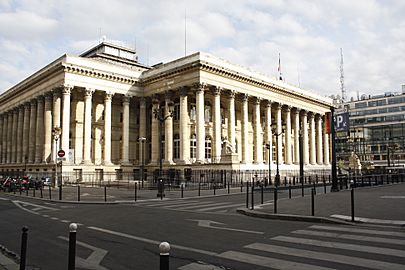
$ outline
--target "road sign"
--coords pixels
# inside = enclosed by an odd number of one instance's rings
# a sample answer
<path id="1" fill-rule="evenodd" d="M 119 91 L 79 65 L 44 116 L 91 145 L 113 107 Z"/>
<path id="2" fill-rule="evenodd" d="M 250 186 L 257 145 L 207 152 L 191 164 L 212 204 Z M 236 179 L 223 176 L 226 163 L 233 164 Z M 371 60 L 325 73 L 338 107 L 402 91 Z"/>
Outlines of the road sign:
<path id="1" fill-rule="evenodd" d="M 66 161 L 67 160 L 66 157 L 57 157 L 57 161 Z"/>
<path id="2" fill-rule="evenodd" d="M 347 112 L 342 112 L 344 113 L 340 113 L 336 114 L 336 118 L 335 123 L 336 131 L 348 131 L 349 129 L 349 113 Z"/>
<path id="3" fill-rule="evenodd" d="M 65 151 L 61 149 L 61 150 L 58 151 L 58 156 L 60 157 L 64 157 L 65 155 Z"/>

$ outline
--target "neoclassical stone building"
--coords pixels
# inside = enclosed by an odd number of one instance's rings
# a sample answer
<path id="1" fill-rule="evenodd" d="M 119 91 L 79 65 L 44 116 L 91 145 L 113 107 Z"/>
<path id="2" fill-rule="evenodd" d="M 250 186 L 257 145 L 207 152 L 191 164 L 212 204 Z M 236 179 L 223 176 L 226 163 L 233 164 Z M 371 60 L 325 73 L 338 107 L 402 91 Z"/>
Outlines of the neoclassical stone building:
<path id="1" fill-rule="evenodd" d="M 89 173 L 117 172 L 138 170 L 142 163 L 150 172 L 159 167 L 159 158 L 162 154 L 164 168 L 202 168 L 267 169 L 269 161 L 274 164 L 277 154 L 281 169 L 298 169 L 299 159 L 298 143 L 299 131 L 303 136 L 304 161 L 306 169 L 325 168 L 329 165 L 330 149 L 329 135 L 325 131 L 325 114 L 330 111 L 332 100 L 298 88 L 281 81 L 264 76 L 204 53 L 196 53 L 170 62 L 149 67 L 138 63 L 134 50 L 104 42 L 79 56 L 64 55 L 0 95 L 0 171 L 50 172 L 54 170 L 57 150 L 62 149 L 68 154 L 62 168 L 64 172 Z M 158 133 L 162 123 L 162 134 Z M 268 150 L 266 144 L 272 145 Z"/>

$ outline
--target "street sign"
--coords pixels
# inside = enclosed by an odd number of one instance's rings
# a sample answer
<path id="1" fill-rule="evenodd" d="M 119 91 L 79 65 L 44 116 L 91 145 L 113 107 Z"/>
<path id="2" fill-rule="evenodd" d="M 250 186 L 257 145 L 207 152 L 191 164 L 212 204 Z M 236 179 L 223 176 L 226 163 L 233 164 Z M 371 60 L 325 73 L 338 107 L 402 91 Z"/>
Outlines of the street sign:
<path id="1" fill-rule="evenodd" d="M 59 150 L 57 154 L 58 154 L 59 157 L 64 157 L 65 155 L 65 151 L 61 149 L 62 150 Z"/>
<path id="2" fill-rule="evenodd" d="M 349 129 L 349 113 L 347 112 L 342 112 L 344 113 L 340 113 L 336 114 L 335 123 L 335 127 L 337 132 L 344 131 L 348 131 Z"/>
<path id="3" fill-rule="evenodd" d="M 67 160 L 66 157 L 57 157 L 57 161 L 66 161 Z"/>

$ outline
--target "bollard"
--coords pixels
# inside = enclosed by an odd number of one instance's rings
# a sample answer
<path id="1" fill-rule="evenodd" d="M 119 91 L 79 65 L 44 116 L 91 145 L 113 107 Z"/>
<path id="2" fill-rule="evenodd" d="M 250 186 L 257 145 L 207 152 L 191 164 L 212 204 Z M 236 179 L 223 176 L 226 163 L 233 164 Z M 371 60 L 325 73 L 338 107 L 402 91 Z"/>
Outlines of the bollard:
<path id="1" fill-rule="evenodd" d="M 28 196 L 29 190 L 29 186 L 27 184 L 26 191 L 26 196 Z"/>
<path id="2" fill-rule="evenodd" d="M 265 186 L 261 185 L 261 204 L 265 203 L 264 202 L 264 187 Z"/>
<path id="3" fill-rule="evenodd" d="M 77 188 L 77 198 L 79 202 L 80 200 L 80 193 L 81 195 L 80 189 L 80 185 L 78 185 Z"/>
<path id="4" fill-rule="evenodd" d="M 135 182 L 134 191 L 134 200 L 136 203 L 137 199 L 137 182 Z"/>
<path id="5" fill-rule="evenodd" d="M 314 204 L 315 190 L 313 189 L 311 189 L 311 215 L 314 216 L 315 209 L 313 208 L 315 208 Z"/>
<path id="6" fill-rule="evenodd" d="M 302 183 L 301 187 L 302 191 L 302 197 L 304 197 L 304 181 L 300 182 Z"/>
<path id="7" fill-rule="evenodd" d="M 246 184 L 246 208 L 249 208 L 249 186 L 247 181 Z"/>
<path id="8" fill-rule="evenodd" d="M 288 188 L 289 188 L 289 199 L 291 199 L 291 183 Z"/>
<path id="9" fill-rule="evenodd" d="M 230 183 L 228 181 L 227 185 L 228 189 L 228 194 L 230 194 Z"/>
<path id="10" fill-rule="evenodd" d="M 75 270 L 75 266 L 76 248 L 76 238 L 77 224 L 75 223 L 71 223 L 69 226 L 69 245 L 68 264 L 68 270 Z"/>
<path id="11" fill-rule="evenodd" d="M 294 175 L 293 177 L 293 183 L 294 187 L 296 183 L 296 179 Z"/>
<path id="12" fill-rule="evenodd" d="M 316 184 L 314 181 L 313 185 L 314 195 L 316 195 Z"/>
<path id="13" fill-rule="evenodd" d="M 41 186 L 40 189 L 40 198 L 43 198 L 43 191 Z"/>
<path id="14" fill-rule="evenodd" d="M 104 186 L 104 201 L 107 202 L 107 186 Z"/>
<path id="15" fill-rule="evenodd" d="M 48 191 L 49 189 L 49 200 L 53 199 L 52 198 L 51 191 L 51 187 L 50 185 Z"/>
<path id="16" fill-rule="evenodd" d="M 243 190 L 243 182 L 241 181 L 240 191 L 242 194 Z"/>
<path id="17" fill-rule="evenodd" d="M 28 228 L 29 227 L 24 226 L 22 229 L 21 247 L 20 260 L 20 270 L 25 270 L 26 263 L 27 245 L 27 240 L 28 234 L 27 236 Z"/>
<path id="18" fill-rule="evenodd" d="M 22 192 L 21 185 L 19 189 L 20 197 L 22 194 Z"/>
<path id="19" fill-rule="evenodd" d="M 62 185 L 59 185 L 59 200 L 62 200 Z"/>
<path id="20" fill-rule="evenodd" d="M 160 260 L 160 270 L 169 270 L 169 256 L 170 246 L 168 242 L 163 242 L 159 244 Z"/>
<path id="21" fill-rule="evenodd" d="M 181 198 L 184 198 L 184 186 L 182 183 L 181 188 Z"/>
<path id="22" fill-rule="evenodd" d="M 327 192 L 326 183 L 325 179 L 323 179 L 324 193 L 325 195 Z"/>
<path id="23" fill-rule="evenodd" d="M 351 192 L 351 221 L 353 222 L 355 221 L 354 214 L 354 190 L 352 187 Z"/>
<path id="24" fill-rule="evenodd" d="M 36 188 L 34 186 L 33 191 L 33 197 L 36 197 Z"/>
<path id="25" fill-rule="evenodd" d="M 201 194 L 201 184 L 199 181 L 198 188 L 198 196 L 202 195 Z"/>
<path id="26" fill-rule="evenodd" d="M 254 182 L 252 182 L 251 193 L 251 210 L 254 210 Z"/>
<path id="27" fill-rule="evenodd" d="M 215 196 L 216 194 L 216 183 L 214 183 L 213 190 Z"/>
<path id="28" fill-rule="evenodd" d="M 274 189 L 274 214 L 277 214 L 277 202 L 278 198 L 277 185 Z"/>
<path id="29" fill-rule="evenodd" d="M 287 177 L 285 175 L 284 180 L 284 186 L 287 186 Z"/>

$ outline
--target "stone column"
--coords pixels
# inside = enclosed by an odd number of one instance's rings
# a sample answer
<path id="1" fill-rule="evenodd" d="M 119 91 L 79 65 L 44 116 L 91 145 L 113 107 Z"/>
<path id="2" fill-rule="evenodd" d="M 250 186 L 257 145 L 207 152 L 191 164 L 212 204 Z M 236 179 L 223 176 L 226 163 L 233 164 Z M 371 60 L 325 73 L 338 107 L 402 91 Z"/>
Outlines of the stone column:
<path id="1" fill-rule="evenodd" d="M 25 164 L 28 160 L 29 156 L 29 143 L 31 135 L 30 130 L 30 122 L 33 120 L 30 120 L 30 112 L 31 110 L 29 101 L 24 104 L 24 115 L 23 134 L 23 139 L 22 141 L 23 147 L 22 149 L 23 161 Z"/>
<path id="2" fill-rule="evenodd" d="M 22 148 L 23 130 L 24 112 L 24 106 L 22 105 L 18 107 L 19 111 L 18 112 L 17 137 L 17 158 L 16 162 L 20 164 L 23 163 Z"/>
<path id="3" fill-rule="evenodd" d="M 272 122 L 271 115 L 271 102 L 269 99 L 266 104 L 266 144 L 270 145 L 269 146 L 269 147 L 266 151 L 266 157 L 267 163 L 272 162 L 272 131 L 271 126 Z"/>
<path id="4" fill-rule="evenodd" d="M 159 105 L 159 100 L 155 99 L 153 101 L 152 109 L 151 136 L 151 148 L 152 146 L 151 153 L 151 158 L 150 163 L 153 165 L 159 164 L 159 153 L 160 149 L 159 134 L 159 121 L 156 117 L 154 113 L 159 111 L 160 110 Z"/>
<path id="5" fill-rule="evenodd" d="M 276 109 L 276 124 L 277 122 L 276 131 L 276 136 L 278 136 L 278 142 L 276 152 L 277 150 L 278 160 L 278 164 L 283 164 L 282 145 L 282 141 L 283 137 L 282 132 L 282 113 L 281 109 L 282 107 L 280 103 L 278 103 Z"/>
<path id="6" fill-rule="evenodd" d="M 167 164 L 173 164 L 173 118 L 170 111 L 170 107 L 172 103 L 171 99 L 171 95 L 168 93 L 166 93 L 165 102 L 165 110 L 164 115 L 165 121 L 164 125 L 165 131 L 164 129 L 165 135 L 165 158 L 164 163 Z"/>
<path id="7" fill-rule="evenodd" d="M 61 128 L 61 117 L 60 119 L 61 113 L 61 88 L 57 88 L 53 90 L 53 110 L 52 114 L 53 120 L 53 128 Z M 60 148 L 61 136 L 59 136 L 58 142 L 52 143 L 52 148 L 51 161 L 55 163 L 56 154 L 57 152 Z M 54 140 L 54 138 L 51 139 Z"/>
<path id="8" fill-rule="evenodd" d="M 139 132 L 138 130 L 139 138 L 137 139 L 142 138 L 147 138 L 146 129 L 146 100 L 144 97 L 140 97 L 142 98 L 139 98 L 139 107 L 140 105 L 139 114 Z M 147 147 L 148 143 L 147 141 L 143 142 L 141 142 L 138 140 L 139 144 L 143 144 L 138 148 L 139 152 L 139 159 L 142 163 L 142 159 L 145 158 L 146 160 Z M 144 156 L 142 156 L 143 154 L 142 150 L 144 147 Z M 143 160 L 144 164 L 147 163 Z"/>
<path id="9" fill-rule="evenodd" d="M 190 134 L 188 124 L 189 124 L 188 107 L 188 89 L 184 87 L 180 91 L 180 128 L 179 126 L 180 132 L 180 163 L 190 164 Z"/>
<path id="10" fill-rule="evenodd" d="M 249 152 L 248 133 L 248 95 L 244 94 L 242 98 L 242 147 L 242 163 L 247 163 L 248 161 L 250 150 Z"/>
<path id="11" fill-rule="evenodd" d="M 213 162 L 220 162 L 221 156 L 222 141 L 221 134 L 221 129 L 222 125 L 221 118 L 221 110 L 220 105 L 221 93 L 222 89 L 220 87 L 216 87 L 213 89 L 214 99 L 214 106 L 213 111 L 214 115 L 213 120 L 214 127 L 213 132 L 214 136 L 213 137 Z"/>
<path id="12" fill-rule="evenodd" d="M 196 93 L 196 128 L 197 132 L 196 133 L 197 146 L 196 153 L 196 162 L 202 164 L 204 163 L 205 159 L 205 128 L 204 109 L 205 105 L 204 100 L 204 92 L 206 85 L 201 84 L 197 86 Z"/>
<path id="13" fill-rule="evenodd" d="M 294 159 L 293 157 L 294 164 L 298 164 L 300 163 L 299 146 L 299 134 L 300 130 L 299 115 L 299 110 L 297 107 L 294 111 L 293 120 L 294 138 Z"/>
<path id="14" fill-rule="evenodd" d="M 67 154 L 70 146 L 69 142 L 70 128 L 70 108 L 71 92 L 73 88 L 74 87 L 68 86 L 64 86 L 62 90 L 63 98 L 63 104 L 62 125 L 62 141 L 61 146 L 62 144 L 62 148 Z"/>
<path id="15" fill-rule="evenodd" d="M 121 160 L 121 164 L 125 165 L 129 164 L 129 115 L 130 113 L 129 108 L 130 100 L 130 96 L 123 96 L 122 104 L 123 108 L 123 112 L 122 131 L 122 150 L 121 155 L 122 153 Z"/>
<path id="16" fill-rule="evenodd" d="M 292 107 L 288 106 L 286 108 L 285 120 L 286 124 L 285 139 L 285 164 L 290 165 L 292 164 L 292 160 L 291 141 L 291 108 Z"/>
<path id="17" fill-rule="evenodd" d="M 106 92 L 104 98 L 104 154 L 103 161 L 104 165 L 110 165 L 111 163 L 111 108 L 112 98 L 114 94 L 110 92 Z M 125 114 L 124 115 L 124 122 L 125 120 Z M 123 137 L 123 142 L 124 140 L 124 135 Z M 125 108 L 124 111 L 125 112 Z"/>
<path id="18" fill-rule="evenodd" d="M 7 163 L 6 162 L 7 143 L 7 115 L 8 114 L 4 113 L 2 115 L 2 121 L 0 126 L 1 134 L 0 139 L 2 143 L 1 144 L 1 154 L 2 152 L 1 159 L 0 159 L 3 164 Z"/>
<path id="19" fill-rule="evenodd" d="M 93 89 L 86 88 L 85 91 L 84 101 L 85 105 L 84 118 L 84 139 L 83 164 L 92 164 L 91 155 L 91 140 L 92 118 L 92 94 L 93 94 L 95 90 Z"/>
<path id="20" fill-rule="evenodd" d="M 4 114 L 0 115 L 0 162 L 2 161 L 2 157 L 4 152 L 3 151 L 3 129 L 4 125 L 3 127 L 4 121 L 3 123 L 3 118 Z"/>
<path id="21" fill-rule="evenodd" d="M 329 134 L 328 134 L 326 129 L 326 125 L 324 124 L 323 131 L 324 141 L 323 139 L 324 147 L 323 145 L 324 155 L 324 165 L 329 165 L 330 163 L 329 150 L 330 152 L 329 145 Z M 327 114 L 325 114 L 324 117 L 325 118 L 329 115 Z M 325 123 L 326 123 L 326 118 L 324 122 Z"/>
<path id="22" fill-rule="evenodd" d="M 314 115 L 312 112 L 309 117 L 310 127 L 310 163 L 311 165 L 315 165 L 316 163 L 316 156 L 315 137 L 315 124 Z"/>
<path id="23" fill-rule="evenodd" d="M 304 165 L 308 165 L 309 163 L 309 149 L 308 145 L 309 141 L 308 136 L 308 128 L 307 115 L 307 111 L 303 110 L 302 113 L 302 120 L 301 118 L 302 123 L 302 127 L 303 145 L 303 155 Z"/>
<path id="24" fill-rule="evenodd" d="M 230 91 L 229 94 L 229 101 L 228 120 L 228 138 L 229 142 L 232 147 L 233 153 L 236 153 L 236 138 L 235 118 L 236 114 L 235 109 L 235 91 Z"/>
<path id="25" fill-rule="evenodd" d="M 8 113 L 8 120 L 7 141 L 7 163 L 11 163 L 12 161 L 12 139 L 13 121 L 13 112 L 11 109 Z"/>
<path id="26" fill-rule="evenodd" d="M 261 125 L 260 104 L 260 99 L 256 97 L 254 105 L 254 146 L 255 148 L 254 163 L 259 164 L 263 163 L 263 151 L 262 132 Z"/>
<path id="27" fill-rule="evenodd" d="M 323 163 L 322 140 L 322 119 L 320 115 L 317 115 L 316 120 L 316 138 L 317 142 L 316 144 L 316 148 L 317 156 L 316 154 L 317 160 L 317 164 L 321 165 Z"/>
<path id="28" fill-rule="evenodd" d="M 43 156 L 42 161 L 48 164 L 51 160 L 52 152 L 52 95 L 49 93 L 45 95 L 44 120 L 44 143 Z"/>
<path id="29" fill-rule="evenodd" d="M 37 98 L 37 107 L 36 128 L 36 142 L 35 159 L 35 163 L 42 163 L 44 144 L 44 98 L 45 97 L 41 96 Z"/>
<path id="30" fill-rule="evenodd" d="M 13 115 L 12 134 L 12 143 L 11 141 L 12 147 L 12 163 L 16 163 L 17 145 L 17 136 L 18 120 L 18 116 L 19 112 L 18 108 L 14 108 L 13 111 Z"/>

